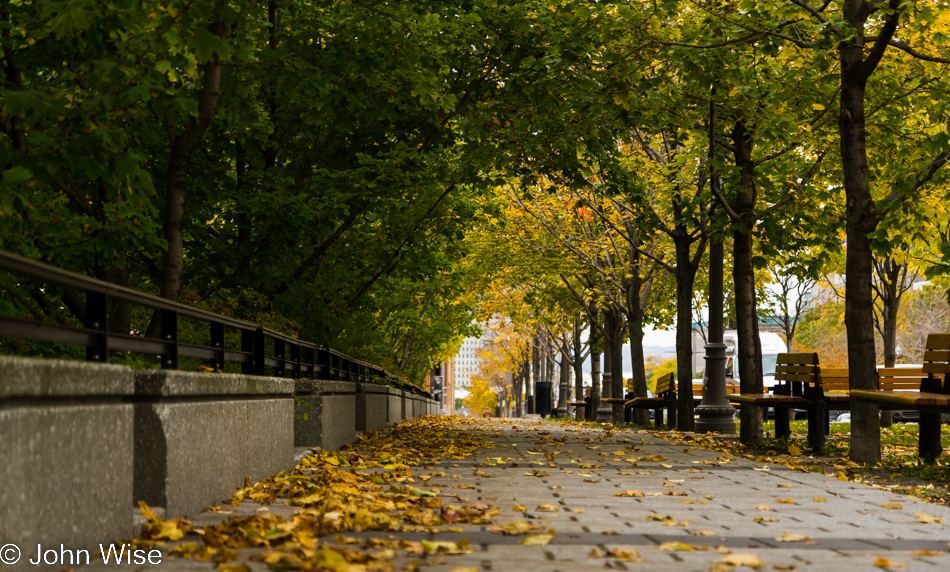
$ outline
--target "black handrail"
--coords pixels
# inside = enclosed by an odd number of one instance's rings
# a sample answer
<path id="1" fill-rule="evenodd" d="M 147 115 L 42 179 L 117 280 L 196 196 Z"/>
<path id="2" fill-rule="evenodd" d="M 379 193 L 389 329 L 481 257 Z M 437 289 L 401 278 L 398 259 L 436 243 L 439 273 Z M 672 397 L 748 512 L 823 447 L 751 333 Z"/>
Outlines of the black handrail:
<path id="1" fill-rule="evenodd" d="M 162 369 L 177 369 L 180 357 L 194 357 L 206 360 L 215 368 L 222 369 L 225 362 L 240 363 L 244 374 L 265 375 L 267 366 L 273 367 L 273 376 L 297 378 L 305 377 L 365 382 L 382 379 L 414 394 L 430 397 L 428 393 L 379 367 L 347 356 L 338 352 L 271 330 L 250 322 L 230 318 L 96 279 L 0 250 L 0 271 L 86 292 L 86 314 L 83 328 L 0 315 L 0 336 L 86 347 L 86 361 L 105 362 L 112 351 L 126 351 L 159 356 Z M 156 339 L 106 331 L 106 316 L 110 299 L 118 299 L 159 312 L 160 336 Z M 181 316 L 209 323 L 210 333 L 208 345 L 179 343 L 177 319 Z M 241 350 L 226 348 L 225 333 L 228 328 L 241 332 Z M 265 349 L 268 341 L 273 343 L 273 355 L 268 355 Z"/>

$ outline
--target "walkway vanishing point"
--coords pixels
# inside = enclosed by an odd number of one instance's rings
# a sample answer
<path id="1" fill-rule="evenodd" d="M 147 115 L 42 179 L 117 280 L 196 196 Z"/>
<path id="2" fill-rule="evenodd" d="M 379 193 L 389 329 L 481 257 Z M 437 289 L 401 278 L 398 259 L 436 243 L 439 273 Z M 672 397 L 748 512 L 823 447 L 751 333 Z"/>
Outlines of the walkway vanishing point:
<path id="1" fill-rule="evenodd" d="M 477 571 L 684 570 L 709 571 L 748 570 L 946 570 L 950 565 L 950 509 L 847 480 L 729 456 L 640 430 L 541 421 L 428 417 L 364 436 L 351 450 L 311 454 L 293 472 L 243 489 L 230 499 L 189 520 L 150 521 L 138 546 L 157 546 L 164 555 L 160 570 L 374 570 Z M 118 569 L 99 563 L 78 570 Z"/>

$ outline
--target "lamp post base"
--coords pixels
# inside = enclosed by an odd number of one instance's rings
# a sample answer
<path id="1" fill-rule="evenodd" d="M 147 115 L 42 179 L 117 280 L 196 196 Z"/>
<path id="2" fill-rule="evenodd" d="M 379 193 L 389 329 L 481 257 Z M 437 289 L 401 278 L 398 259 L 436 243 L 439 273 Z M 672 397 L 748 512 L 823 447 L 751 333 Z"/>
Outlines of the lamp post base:
<path id="1" fill-rule="evenodd" d="M 727 404 L 726 406 L 705 406 L 701 405 L 696 408 L 699 419 L 696 421 L 695 428 L 696 433 L 718 432 L 724 434 L 736 434 L 736 423 L 734 419 L 735 409 L 733 406 Z"/>
<path id="2" fill-rule="evenodd" d="M 695 409 L 699 417 L 695 425 L 695 431 L 699 433 L 718 432 L 725 434 L 736 434 L 736 424 L 734 419 L 735 409 L 726 399 L 725 367 L 726 359 L 725 351 L 726 347 L 724 343 L 710 343 L 705 346 L 706 352 L 706 369 L 707 375 L 704 383 L 702 403 Z"/>

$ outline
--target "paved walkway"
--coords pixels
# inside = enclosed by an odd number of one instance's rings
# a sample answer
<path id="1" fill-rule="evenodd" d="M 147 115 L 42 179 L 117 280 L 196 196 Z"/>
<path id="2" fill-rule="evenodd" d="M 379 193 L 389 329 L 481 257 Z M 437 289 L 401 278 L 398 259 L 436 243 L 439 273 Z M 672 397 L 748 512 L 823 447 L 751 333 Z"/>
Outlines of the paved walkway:
<path id="1" fill-rule="evenodd" d="M 457 434 L 446 427 L 423 438 L 459 445 L 447 451 L 457 458 L 432 459 L 411 470 L 414 493 L 452 522 L 453 532 L 429 533 L 424 510 L 413 504 L 406 511 L 417 524 L 402 531 L 358 532 L 325 535 L 320 539 L 341 546 L 349 564 L 326 552 L 309 560 L 334 570 L 374 569 L 485 572 L 536 570 L 574 572 L 581 570 L 743 570 L 743 565 L 764 570 L 946 570 L 950 565 L 950 508 L 922 502 L 869 486 L 729 456 L 669 441 L 644 431 L 616 430 L 524 420 L 466 421 Z M 206 512 L 192 521 L 198 529 L 243 516 L 276 515 L 290 521 L 303 510 L 318 514 L 320 507 L 287 506 L 279 499 L 267 505 L 245 501 L 222 512 Z M 230 571 L 268 570 L 261 559 L 275 552 L 259 547 L 237 548 L 223 568 Z M 210 570 L 217 564 L 165 557 L 161 570 Z M 397 504 L 410 489 L 409 481 L 385 484 L 377 475 L 378 491 L 386 491 Z M 372 451 L 347 453 L 350 459 L 388 459 L 376 446 L 387 441 L 379 436 Z M 396 462 L 356 473 L 410 473 Z M 359 517 L 355 508 L 350 515 L 323 515 L 337 523 Z M 356 565 L 363 550 L 379 556 Z M 294 565 L 294 561 L 271 556 L 275 565 Z M 507 524 L 511 533 L 530 528 L 527 535 L 500 534 Z M 451 503 L 470 508 L 457 513 L 445 507 Z M 466 442 L 478 451 L 466 457 Z M 176 543 L 195 542 L 196 536 L 187 536 Z M 314 468 L 296 478 L 327 470 Z M 343 466 L 338 476 L 354 475 Z M 454 520 L 452 514 L 469 515 Z M 493 524 L 476 523 L 490 518 Z"/>

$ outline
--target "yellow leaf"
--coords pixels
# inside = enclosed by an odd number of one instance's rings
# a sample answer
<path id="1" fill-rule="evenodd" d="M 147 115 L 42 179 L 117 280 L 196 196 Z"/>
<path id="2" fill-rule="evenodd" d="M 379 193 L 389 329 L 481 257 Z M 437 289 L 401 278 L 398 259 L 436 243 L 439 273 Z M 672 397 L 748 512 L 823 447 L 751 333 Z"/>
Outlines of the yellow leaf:
<path id="1" fill-rule="evenodd" d="M 247 564 L 240 562 L 227 562 L 225 563 L 220 563 L 218 566 L 218 570 L 221 572 L 251 572 L 250 568 Z"/>
<path id="2" fill-rule="evenodd" d="M 810 538 L 807 536 L 799 535 L 787 532 L 785 532 L 781 537 L 775 537 L 775 540 L 781 542 L 800 542 L 808 540 Z"/>
<path id="3" fill-rule="evenodd" d="M 671 542 L 666 542 L 659 545 L 659 549 L 665 551 L 685 551 L 710 550 L 710 546 L 696 545 L 691 545 L 676 541 L 669 541 Z"/>
<path id="4" fill-rule="evenodd" d="M 518 535 L 527 534 L 532 531 L 541 530 L 543 527 L 531 524 L 519 519 L 515 521 L 502 525 L 490 527 L 489 532 L 499 533 L 507 535 Z"/>
<path id="5" fill-rule="evenodd" d="M 814 502 L 825 502 L 827 501 L 827 497 L 814 497 Z"/>
<path id="6" fill-rule="evenodd" d="M 945 552 L 937 550 L 938 551 L 928 550 L 919 550 L 911 552 L 913 556 L 939 556 L 945 554 Z"/>
<path id="7" fill-rule="evenodd" d="M 921 513 L 916 513 L 920 523 L 929 524 L 944 524 L 944 520 L 940 517 L 935 517 L 927 514 Z"/>
<path id="8" fill-rule="evenodd" d="M 813 109 L 820 111 L 825 110 L 825 106 L 823 104 L 815 103 L 813 104 L 812 105 Z"/>
<path id="9" fill-rule="evenodd" d="M 900 503 L 894 502 L 889 502 L 881 505 L 883 508 L 890 509 L 902 509 L 902 505 Z"/>
<path id="10" fill-rule="evenodd" d="M 789 504 L 796 504 L 795 500 L 790 499 L 786 498 L 788 499 L 775 499 L 775 502 Z"/>
<path id="11" fill-rule="evenodd" d="M 904 567 L 908 564 L 901 562 L 897 562 L 889 560 L 885 558 L 880 557 L 875 560 L 874 566 L 881 568 Z"/>
<path id="12" fill-rule="evenodd" d="M 630 562 L 642 562 L 642 560 L 639 556 L 639 552 L 635 550 L 618 547 L 608 551 L 605 556 L 607 556 Z"/>
<path id="13" fill-rule="evenodd" d="M 138 503 L 140 511 L 146 518 L 149 522 L 158 522 L 160 519 L 156 515 L 145 502 L 140 500 Z"/>
<path id="14" fill-rule="evenodd" d="M 548 545 L 555 535 L 555 531 L 549 531 L 549 533 L 543 534 L 536 534 L 527 536 L 526 538 L 520 541 L 520 544 L 528 546 L 544 546 Z"/>
<path id="15" fill-rule="evenodd" d="M 642 497 L 645 495 L 641 491 L 635 490 L 628 490 L 623 492 L 614 494 L 611 496 L 626 497 Z"/>
<path id="16" fill-rule="evenodd" d="M 760 568 L 762 564 L 761 560 L 756 556 L 751 554 L 729 554 L 717 562 L 733 566 L 746 566 L 752 568 Z"/>
<path id="17" fill-rule="evenodd" d="M 794 444 L 790 444 L 788 447 L 788 451 L 789 455 L 794 456 L 800 456 L 802 453 L 802 449 L 798 446 Z"/>
<path id="18" fill-rule="evenodd" d="M 551 504 L 545 504 L 539 505 L 536 509 L 536 511 L 543 512 L 556 512 L 560 510 L 559 506 Z"/>
<path id="19" fill-rule="evenodd" d="M 427 555 L 428 554 L 442 553 L 452 555 L 469 554 L 473 552 L 467 538 L 463 538 L 457 542 L 445 541 L 430 541 L 422 540 L 421 544 Z"/>

